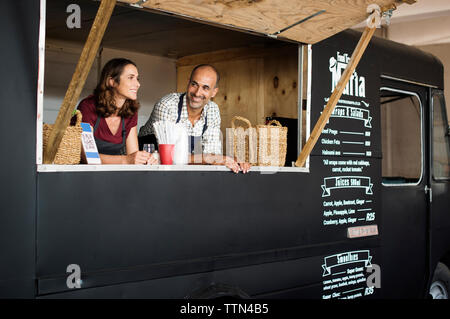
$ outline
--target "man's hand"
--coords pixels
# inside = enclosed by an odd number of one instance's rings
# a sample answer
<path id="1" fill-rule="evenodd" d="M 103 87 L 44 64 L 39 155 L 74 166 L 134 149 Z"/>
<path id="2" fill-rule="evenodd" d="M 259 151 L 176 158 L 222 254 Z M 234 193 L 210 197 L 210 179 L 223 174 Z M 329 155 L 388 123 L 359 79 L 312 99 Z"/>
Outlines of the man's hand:
<path id="1" fill-rule="evenodd" d="M 220 155 L 208 154 L 198 154 L 196 155 L 191 155 L 190 162 L 192 164 L 199 164 L 220 165 L 224 165 L 235 173 L 239 173 L 239 170 L 246 174 L 250 169 L 252 164 L 244 162 L 240 163 L 235 161 L 232 157 Z"/>
<path id="2" fill-rule="evenodd" d="M 225 157 L 225 166 L 231 169 L 234 173 L 239 173 L 237 172 L 241 171 L 245 174 L 246 173 L 250 170 L 251 166 L 251 164 L 246 162 L 236 162 L 233 158 L 226 156 Z"/>
<path id="3" fill-rule="evenodd" d="M 225 156 L 225 166 L 232 170 L 234 173 L 238 173 L 241 169 L 239 164 L 232 158 L 227 156 Z"/>
<path id="4" fill-rule="evenodd" d="M 238 163 L 242 172 L 245 174 L 246 173 L 250 170 L 251 166 L 251 164 L 246 162 L 242 162 L 244 163 Z"/>

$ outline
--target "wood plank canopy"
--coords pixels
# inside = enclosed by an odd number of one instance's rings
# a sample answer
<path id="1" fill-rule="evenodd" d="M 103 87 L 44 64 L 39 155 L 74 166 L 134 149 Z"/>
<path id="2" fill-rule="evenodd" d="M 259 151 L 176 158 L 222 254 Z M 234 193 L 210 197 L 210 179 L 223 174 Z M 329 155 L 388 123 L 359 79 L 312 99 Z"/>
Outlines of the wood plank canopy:
<path id="1" fill-rule="evenodd" d="M 145 8 L 175 14 L 199 21 L 221 25 L 226 27 L 254 32 L 266 35 L 275 35 L 286 28 L 278 36 L 291 40 L 303 43 L 313 44 L 364 21 L 367 17 L 366 8 L 371 4 L 378 4 L 384 12 L 393 5 L 405 2 L 400 0 L 163 0 L 149 0 L 145 1 L 131 0 L 117 0 L 122 3 L 137 4 Z"/>

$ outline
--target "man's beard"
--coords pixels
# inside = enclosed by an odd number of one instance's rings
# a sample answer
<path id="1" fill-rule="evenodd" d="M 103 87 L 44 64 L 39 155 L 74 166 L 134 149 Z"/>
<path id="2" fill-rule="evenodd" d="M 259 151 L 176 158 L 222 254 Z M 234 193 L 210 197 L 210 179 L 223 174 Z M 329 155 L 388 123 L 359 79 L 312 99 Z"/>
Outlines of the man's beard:
<path id="1" fill-rule="evenodd" d="M 194 109 L 199 109 L 205 106 L 206 104 L 205 102 L 204 104 L 204 99 L 200 98 L 202 99 L 198 102 L 194 102 L 194 105 L 192 99 L 192 98 L 189 94 L 188 97 L 189 106 Z"/>

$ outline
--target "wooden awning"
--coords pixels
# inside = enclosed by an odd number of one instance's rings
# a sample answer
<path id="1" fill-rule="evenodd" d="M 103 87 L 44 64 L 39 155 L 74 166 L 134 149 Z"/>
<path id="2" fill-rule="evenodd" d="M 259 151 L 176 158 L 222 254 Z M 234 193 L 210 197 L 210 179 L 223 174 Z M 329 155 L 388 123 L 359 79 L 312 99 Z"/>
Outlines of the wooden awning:
<path id="1" fill-rule="evenodd" d="M 368 15 L 366 11 L 369 4 L 378 4 L 382 10 L 405 1 L 398 0 L 146 0 L 117 0 L 122 3 L 137 4 L 145 8 L 186 17 L 195 20 L 224 26 L 228 28 L 244 30 L 266 35 L 277 35 L 281 37 L 303 43 L 313 44 L 351 27 L 365 20 Z"/>

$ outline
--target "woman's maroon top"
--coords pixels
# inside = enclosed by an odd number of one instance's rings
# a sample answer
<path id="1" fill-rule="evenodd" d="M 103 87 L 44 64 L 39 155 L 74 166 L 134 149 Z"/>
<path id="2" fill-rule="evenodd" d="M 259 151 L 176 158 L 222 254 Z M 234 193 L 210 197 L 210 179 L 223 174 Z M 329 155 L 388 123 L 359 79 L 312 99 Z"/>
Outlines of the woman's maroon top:
<path id="1" fill-rule="evenodd" d="M 82 114 L 82 122 L 87 123 L 94 127 L 98 117 L 99 116 L 96 112 L 96 100 L 94 95 L 90 95 L 79 103 L 78 108 Z M 120 125 L 115 135 L 112 134 L 105 120 L 105 118 L 101 117 L 99 125 L 97 129 L 94 134 L 95 137 L 111 143 L 118 144 L 122 144 L 122 125 Z M 133 127 L 137 126 L 137 119 L 138 115 L 137 112 L 131 117 L 122 119 L 125 121 L 126 136 L 127 138 L 130 131 Z"/>

